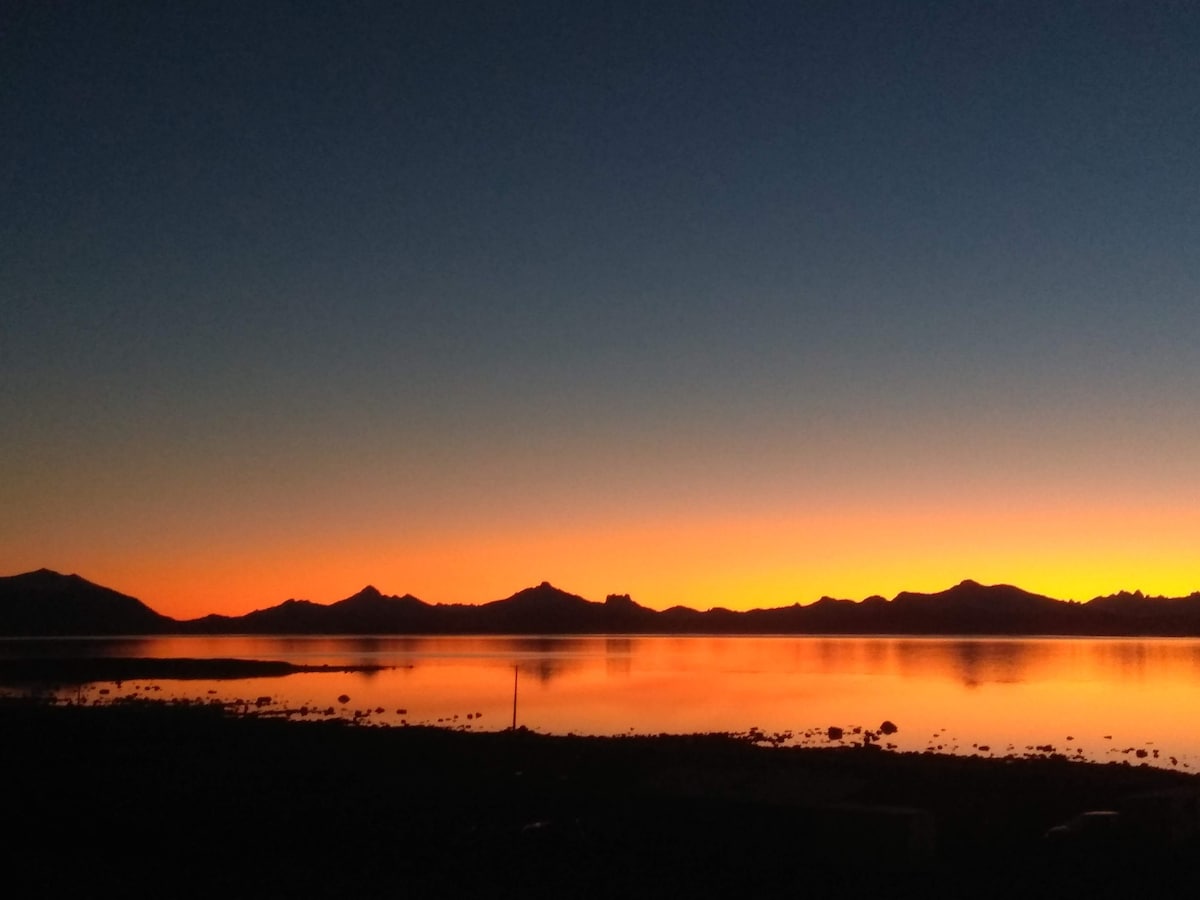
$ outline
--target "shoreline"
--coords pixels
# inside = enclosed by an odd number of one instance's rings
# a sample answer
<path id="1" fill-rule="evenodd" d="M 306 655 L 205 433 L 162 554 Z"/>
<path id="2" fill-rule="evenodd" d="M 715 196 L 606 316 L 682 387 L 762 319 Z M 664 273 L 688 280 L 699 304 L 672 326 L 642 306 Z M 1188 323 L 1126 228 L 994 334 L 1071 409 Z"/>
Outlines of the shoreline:
<path id="1" fill-rule="evenodd" d="M 1102 896 L 1110 887 L 1184 897 L 1200 873 L 1198 823 L 1187 818 L 1191 798 L 1200 797 L 1200 776 L 1141 765 L 1044 759 L 994 759 L 862 748 L 766 747 L 729 735 L 590 737 L 358 725 L 340 720 L 304 722 L 159 701 L 83 706 L 0 700 L 0 763 L 11 776 L 9 814 L 22 825 L 13 859 L 43 843 L 70 847 L 78 864 L 51 873 L 61 889 L 141 878 L 176 878 L 185 870 L 196 889 L 382 893 L 452 896 L 468 890 L 555 896 L 714 896 L 837 885 L 852 895 L 873 885 L 910 884 L 928 895 L 1075 895 L 1077 887 Z M 1047 830 L 1086 810 L 1118 810 L 1125 826 L 1119 833 L 1046 836 Z"/>
<path id="2" fill-rule="evenodd" d="M 55 656 L 51 657 L 17 657 L 0 660 L 0 684 L 31 685 L 45 686 L 97 682 L 121 682 L 134 679 L 211 680 L 229 680 L 285 676 L 291 674 L 313 672 L 343 673 L 384 671 L 396 667 L 377 665 L 303 665 L 274 660 L 220 658 L 90 657 Z"/>
<path id="3" fill-rule="evenodd" d="M 232 713 L 295 719 L 339 719 L 379 727 L 435 727 L 475 729 L 484 713 L 461 710 L 411 716 L 403 698 L 397 706 L 389 696 L 353 704 L 335 688 L 324 697 L 312 693 L 290 694 L 281 686 L 288 675 L 372 674 L 415 668 L 401 658 L 384 665 L 346 662 L 312 664 L 254 657 L 127 656 L 92 657 L 63 654 L 0 658 L 0 698 L 31 699 L 70 704 L 113 705 L 145 701 L 185 705 L 225 705 Z M 815 749 L 871 744 L 889 751 L 954 756 L 977 756 L 995 761 L 1061 759 L 1076 763 L 1145 765 L 1183 773 L 1200 773 L 1195 756 L 1125 733 L 1084 736 L 1079 743 L 1073 737 L 1045 740 L 1046 734 L 1023 735 L 1020 741 L 985 735 L 974 742 L 940 735 L 945 729 L 934 730 L 924 741 L 911 728 L 898 738 L 857 721 L 838 721 L 836 710 L 826 716 L 835 725 L 806 723 L 794 727 L 774 722 L 764 729 L 754 726 L 679 728 L 673 734 L 704 733 L 778 747 Z M 655 727 L 591 731 L 585 726 L 557 730 L 529 722 L 542 735 L 560 734 L 599 737 L 657 734 Z M 508 722 L 508 711 L 489 709 L 488 727 Z M 221 682 L 245 682 L 240 692 L 233 692 Z M 272 688 L 254 684 L 258 679 L 277 682 Z M 206 692 L 188 684 L 208 681 Z M 179 682 L 172 690 L 165 682 Z"/>

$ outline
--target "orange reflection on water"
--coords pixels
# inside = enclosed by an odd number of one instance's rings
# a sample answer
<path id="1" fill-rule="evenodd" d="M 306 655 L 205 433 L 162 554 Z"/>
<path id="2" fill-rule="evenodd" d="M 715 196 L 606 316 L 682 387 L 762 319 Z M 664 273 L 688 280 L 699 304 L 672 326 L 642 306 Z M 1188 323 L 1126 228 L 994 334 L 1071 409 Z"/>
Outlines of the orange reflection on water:
<path id="1" fill-rule="evenodd" d="M 515 675 L 518 724 L 543 732 L 590 734 L 790 731 L 794 743 L 825 743 L 828 726 L 845 728 L 849 742 L 853 728 L 875 729 L 887 718 L 901 727 L 889 740 L 901 749 L 1004 755 L 1051 744 L 1056 752 L 1101 761 L 1128 759 L 1169 766 L 1172 755 L 1180 767 L 1200 765 L 1200 641 L 1179 639 L 1029 639 L 854 637 L 530 637 L 423 637 L 164 638 L 70 642 L 70 652 L 136 656 L 283 659 L 297 664 L 385 666 L 380 671 L 347 673 L 306 672 L 284 677 L 205 682 L 159 681 L 154 696 L 253 700 L 268 695 L 273 711 L 300 709 L 391 724 L 402 722 L 496 731 L 512 724 Z M 122 691 L 150 696 L 147 685 L 123 685 Z M 15 655 L 12 642 L 0 644 L 0 653 Z"/>

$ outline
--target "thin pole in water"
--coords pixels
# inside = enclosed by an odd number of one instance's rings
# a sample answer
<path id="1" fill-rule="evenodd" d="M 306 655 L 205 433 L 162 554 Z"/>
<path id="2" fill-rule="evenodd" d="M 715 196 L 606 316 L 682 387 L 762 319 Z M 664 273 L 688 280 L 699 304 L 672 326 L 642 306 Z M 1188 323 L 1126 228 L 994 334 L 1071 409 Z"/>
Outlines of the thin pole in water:
<path id="1" fill-rule="evenodd" d="M 517 695 L 518 675 L 519 667 L 514 664 L 514 680 L 513 703 L 512 730 L 516 730 L 517 700 Z"/>

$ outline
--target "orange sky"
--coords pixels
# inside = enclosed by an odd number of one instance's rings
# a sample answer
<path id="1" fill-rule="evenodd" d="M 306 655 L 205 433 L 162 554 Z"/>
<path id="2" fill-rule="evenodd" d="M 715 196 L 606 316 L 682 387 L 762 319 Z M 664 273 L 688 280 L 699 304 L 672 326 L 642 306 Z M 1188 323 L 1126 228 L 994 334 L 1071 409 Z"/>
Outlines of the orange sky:
<path id="1" fill-rule="evenodd" d="M 626 442 L 592 443 L 585 432 L 543 447 L 520 436 L 437 452 L 415 440 L 393 444 L 380 438 L 319 453 L 308 443 L 279 442 L 237 457 L 174 443 L 157 455 L 133 443 L 120 452 L 72 457 L 52 446 L 29 448 L 18 476 L 0 485 L 5 508 L 22 512 L 0 519 L 0 572 L 11 574 L 43 567 L 79 575 L 135 596 L 163 614 L 185 619 L 213 612 L 240 614 L 294 597 L 332 603 L 371 583 L 386 593 L 411 593 L 429 602 L 487 602 L 545 580 L 593 600 L 621 592 L 652 608 L 724 606 L 737 609 L 807 603 L 825 595 L 855 599 L 905 590 L 937 591 L 968 578 L 1079 600 L 1124 589 L 1179 596 L 1199 589 L 1200 497 L 1187 442 L 1144 431 L 1107 435 L 1092 419 L 1066 416 L 1000 434 L 966 431 L 955 421 L 902 425 L 895 413 L 816 439 L 802 429 L 777 426 L 775 432 L 698 433 L 649 429 Z"/>
<path id="2" fill-rule="evenodd" d="M 76 547 L 48 558 L 33 547 L 3 556 L 9 573 L 42 566 L 70 571 L 143 599 L 158 611 L 182 619 L 214 612 L 238 614 L 296 597 L 327 603 L 343 598 L 370 582 L 388 594 L 409 592 L 429 602 L 486 602 L 544 580 L 593 600 L 626 591 L 642 604 L 660 609 L 677 603 L 702 608 L 718 605 L 736 609 L 806 603 L 826 594 L 855 600 L 876 592 L 890 597 L 900 590 L 939 590 L 967 577 L 986 583 L 1006 582 L 1064 599 L 1083 599 L 1125 588 L 1179 596 L 1200 587 L 1189 553 L 1200 535 L 1200 508 L 1044 507 L 1020 503 L 1007 508 L 856 508 L 836 514 L 751 514 L 624 521 L 617 517 L 574 524 L 555 522 L 523 529 L 436 529 L 424 534 L 380 535 L 367 522 L 255 535 L 235 530 L 177 542 L 170 534 L 112 546 L 80 536 Z"/>
<path id="3" fill-rule="evenodd" d="M 13 75 L 0 93 L 0 118 L 16 135 L 0 219 L 0 574 L 49 567 L 117 588 L 174 617 L 246 612 L 297 597 L 332 603 L 367 584 L 437 602 L 488 602 L 545 580 L 594 600 L 622 592 L 651 607 L 766 606 L 947 587 L 967 577 L 1080 600 L 1126 588 L 1173 595 L 1200 589 L 1200 277 L 1194 156 L 1196 20 L 1184 3 L 1148 14 L 1141 4 L 1046 4 L 1038 14 L 996 3 L 982 16 L 903 3 L 874 18 L 847 4 L 785 3 L 748 16 L 688 5 L 686 15 L 563 3 L 559 14 L 451 15 L 421 3 L 401 17 L 237 4 L 219 14 L 195 4 L 141 4 L 137 16 L 111 16 L 102 4 L 63 4 L 13 22 Z M 186 34 L 188 53 L 162 53 Z"/>

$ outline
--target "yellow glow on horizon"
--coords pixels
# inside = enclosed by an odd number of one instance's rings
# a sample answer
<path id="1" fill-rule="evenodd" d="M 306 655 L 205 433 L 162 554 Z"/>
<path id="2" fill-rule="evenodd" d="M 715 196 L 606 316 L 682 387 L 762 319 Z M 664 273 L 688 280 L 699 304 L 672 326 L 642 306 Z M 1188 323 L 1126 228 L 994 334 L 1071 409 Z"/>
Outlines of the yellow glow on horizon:
<path id="1" fill-rule="evenodd" d="M 582 521 L 575 527 L 488 528 L 430 533 L 418 538 L 392 538 L 364 526 L 359 533 L 294 535 L 240 543 L 189 544 L 169 553 L 83 555 L 69 566 L 84 577 L 140 598 L 158 611 L 182 619 L 214 612 L 238 615 L 294 597 L 330 604 L 371 583 L 387 594 L 411 593 L 431 603 L 479 603 L 497 599 L 544 580 L 594 601 L 611 593 L 623 593 L 656 610 L 675 605 L 740 609 L 808 603 L 826 595 L 857 600 L 874 593 L 889 597 L 902 590 L 937 591 L 968 577 L 984 583 L 1008 583 L 1056 598 L 1082 600 L 1123 589 L 1182 596 L 1200 588 L 1200 574 L 1192 562 L 1200 531 L 1200 511 L 1190 507 L 1149 511 L 1114 506 L 1085 509 L 1063 507 L 994 509 L 928 507 L 902 511 L 861 508 L 830 514 L 806 513 L 694 519 L 682 516 L 642 522 Z"/>

